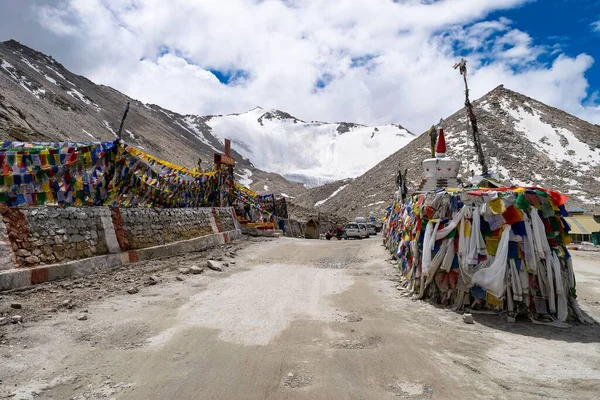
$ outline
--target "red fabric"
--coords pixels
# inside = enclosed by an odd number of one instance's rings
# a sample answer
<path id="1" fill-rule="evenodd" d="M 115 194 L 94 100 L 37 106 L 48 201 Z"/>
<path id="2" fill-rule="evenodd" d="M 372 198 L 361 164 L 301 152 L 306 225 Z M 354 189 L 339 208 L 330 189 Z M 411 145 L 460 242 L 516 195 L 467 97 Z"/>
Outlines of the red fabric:
<path id="1" fill-rule="evenodd" d="M 457 270 L 456 269 L 452 269 L 448 274 L 448 278 L 450 286 L 453 288 L 457 287 L 457 283 L 459 275 Z"/>
<path id="2" fill-rule="evenodd" d="M 512 225 L 522 220 L 522 216 L 514 205 L 512 205 L 507 208 L 506 209 L 504 213 L 502 214 L 507 224 Z"/>
<path id="3" fill-rule="evenodd" d="M 556 206 L 558 207 L 565 204 L 569 198 L 569 197 L 557 191 L 554 191 L 539 187 L 533 187 L 531 188 L 536 189 L 544 192 L 548 194 Z"/>
<path id="4" fill-rule="evenodd" d="M 432 218 L 435 212 L 435 211 L 432 206 L 426 205 L 425 208 L 425 216 L 426 216 L 430 219 Z"/>
<path id="5" fill-rule="evenodd" d="M 436 147 L 436 153 L 446 153 L 446 144 L 443 129 L 440 128 L 439 131 Z"/>
<path id="6" fill-rule="evenodd" d="M 545 228 L 545 232 L 547 233 L 551 233 L 552 232 L 552 228 L 551 227 L 548 219 L 546 218 L 542 218 L 542 222 L 543 222 Z"/>

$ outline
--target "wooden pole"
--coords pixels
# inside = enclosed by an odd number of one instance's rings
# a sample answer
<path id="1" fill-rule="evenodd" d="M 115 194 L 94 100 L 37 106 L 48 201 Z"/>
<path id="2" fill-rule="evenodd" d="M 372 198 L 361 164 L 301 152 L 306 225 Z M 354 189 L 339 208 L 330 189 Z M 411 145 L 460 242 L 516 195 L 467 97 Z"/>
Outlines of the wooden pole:
<path id="1" fill-rule="evenodd" d="M 118 133 L 118 137 L 120 140 L 122 136 L 122 132 L 125 120 L 127 116 L 130 106 L 130 102 L 127 102 L 127 104 L 121 121 Z"/>
<path id="2" fill-rule="evenodd" d="M 479 163 L 482 168 L 482 175 L 489 175 L 488 167 L 484 155 L 475 114 L 469 98 L 469 91 L 467 79 L 467 68 L 465 59 L 461 59 L 460 62 L 455 64 L 453 68 L 458 69 L 463 77 L 465 85 L 465 104 L 467 111 L 468 117 L 471 123 L 472 129 L 472 136 Z"/>

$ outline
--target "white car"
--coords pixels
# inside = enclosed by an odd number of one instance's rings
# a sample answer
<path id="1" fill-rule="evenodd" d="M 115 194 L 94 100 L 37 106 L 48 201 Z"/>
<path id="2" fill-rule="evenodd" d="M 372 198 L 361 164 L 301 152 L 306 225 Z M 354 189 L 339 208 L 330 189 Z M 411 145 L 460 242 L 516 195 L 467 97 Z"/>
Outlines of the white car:
<path id="1" fill-rule="evenodd" d="M 363 235 L 362 236 L 362 231 L 357 223 L 351 223 L 349 224 L 348 224 L 344 227 L 344 231 L 343 238 L 346 239 L 352 238 L 357 239 L 362 239 Z"/>
<path id="2" fill-rule="evenodd" d="M 368 224 L 361 223 L 357 223 L 361 236 L 361 237 L 368 238 L 370 237 L 369 231 L 367 225 Z"/>

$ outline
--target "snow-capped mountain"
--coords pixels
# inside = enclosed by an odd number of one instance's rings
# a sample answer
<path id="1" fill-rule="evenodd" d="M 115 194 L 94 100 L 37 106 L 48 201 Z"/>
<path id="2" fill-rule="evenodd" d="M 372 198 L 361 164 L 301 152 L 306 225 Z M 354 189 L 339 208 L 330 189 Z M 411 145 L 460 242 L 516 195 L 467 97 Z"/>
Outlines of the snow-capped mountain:
<path id="1" fill-rule="evenodd" d="M 278 110 L 267 110 L 257 107 L 251 111 L 241 114 L 212 117 L 206 120 L 206 124 L 211 128 L 211 134 L 221 140 L 227 137 L 232 138 L 232 145 L 241 155 L 250 160 L 255 167 L 270 172 L 278 172 L 289 180 L 301 182 L 311 187 L 339 179 L 357 177 L 386 157 L 402 147 L 415 138 L 413 134 L 398 125 L 390 125 L 371 127 L 355 124 L 343 123 L 306 122 Z"/>
<path id="2" fill-rule="evenodd" d="M 95 84 L 84 77 L 73 74 L 52 58 L 13 41 L 0 43 L 0 138 L 21 141 L 86 141 L 111 140 L 115 138 L 125 105 L 129 101 L 131 105 L 123 135 L 124 140 L 159 157 L 190 167 L 195 167 L 200 157 L 205 168 L 211 167 L 214 152 L 222 152 L 225 137 L 232 139 L 232 149 L 238 161 L 237 176 L 240 181 L 258 192 L 284 194 L 292 197 L 304 190 L 303 186 L 287 180 L 313 186 L 338 179 L 358 176 L 416 137 L 399 125 L 371 127 L 350 123 L 305 122 L 280 110 L 264 110 L 258 107 L 245 113 L 220 116 L 181 115 L 156 105 L 143 104 L 109 87 Z"/>
<path id="3" fill-rule="evenodd" d="M 535 185 L 559 190 L 571 197 L 568 205 L 581 207 L 590 212 L 600 212 L 600 126 L 589 123 L 548 105 L 500 86 L 473 103 L 490 172 L 517 184 L 531 186 Z M 430 140 L 426 132 L 352 182 L 338 182 L 328 185 L 328 190 L 310 190 L 297 197 L 296 201 L 301 205 L 318 204 L 318 209 L 327 212 L 334 211 L 347 216 L 366 215 L 380 216 L 392 199 L 395 189 L 395 179 L 399 167 L 408 169 L 409 188 L 416 189 L 423 179 L 421 160 L 430 157 Z M 461 175 L 467 182 L 473 174 L 478 174 L 481 170 L 472 144 L 471 133 L 467 131 L 467 117 L 464 107 L 443 121 L 449 155 L 462 161 Z M 345 188 L 335 193 L 340 186 Z"/>

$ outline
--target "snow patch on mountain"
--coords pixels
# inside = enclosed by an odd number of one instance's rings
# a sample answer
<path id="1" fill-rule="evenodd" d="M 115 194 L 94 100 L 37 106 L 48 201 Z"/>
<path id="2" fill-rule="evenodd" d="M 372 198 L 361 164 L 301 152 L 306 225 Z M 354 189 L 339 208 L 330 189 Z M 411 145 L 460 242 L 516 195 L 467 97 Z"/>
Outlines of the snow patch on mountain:
<path id="1" fill-rule="evenodd" d="M 58 86 L 58 82 L 53 78 L 45 74 L 44 75 L 45 79 L 50 82 L 57 86 Z"/>
<path id="2" fill-rule="evenodd" d="M 251 178 L 252 174 L 251 170 L 247 168 L 246 168 L 241 171 L 244 173 L 237 173 L 236 171 L 236 175 L 239 177 L 238 182 L 242 185 L 249 188 L 253 181 Z"/>
<path id="3" fill-rule="evenodd" d="M 345 185 L 341 186 L 333 192 L 330 196 L 323 200 L 318 201 L 313 205 L 316 207 L 320 206 L 324 204 L 329 200 L 335 196 L 348 186 L 349 185 Z"/>
<path id="4" fill-rule="evenodd" d="M 194 117 L 190 116 L 186 116 L 183 120 L 185 124 L 189 129 L 185 129 L 187 130 L 191 130 L 194 135 L 195 136 L 202 142 L 214 150 L 215 152 L 220 153 L 220 151 L 214 147 L 212 143 L 208 140 L 204 134 L 196 125 L 194 121 Z"/>
<path id="5" fill-rule="evenodd" d="M 23 73 L 15 68 L 12 64 L 7 61 L 3 59 L 0 59 L 0 67 L 8 73 L 10 77 L 16 81 L 20 86 L 37 98 L 40 99 L 40 95 L 46 94 L 46 90 L 41 87 L 37 82 L 33 82 L 29 81 Z"/>
<path id="6" fill-rule="evenodd" d="M 95 140 L 97 139 L 91 134 L 89 132 L 82 128 L 82 133 L 83 133 Z"/>
<path id="7" fill-rule="evenodd" d="M 340 179 L 359 176 L 381 160 L 404 146 L 416 137 L 401 126 L 391 125 L 371 127 L 354 124 L 305 122 L 286 113 L 276 110 L 265 111 L 259 107 L 245 113 L 213 117 L 206 122 L 211 129 L 213 135 L 222 141 L 226 138 L 232 139 L 232 147 L 245 158 L 249 159 L 256 168 L 281 174 L 289 180 L 301 182 L 310 187 Z"/>
<path id="8" fill-rule="evenodd" d="M 370 203 L 362 207 L 365 208 L 371 207 L 373 206 L 380 205 L 385 203 L 385 201 L 377 201 L 379 202 Z"/>
<path id="9" fill-rule="evenodd" d="M 549 124 L 542 121 L 541 116 L 541 112 L 532 108 L 526 111 L 523 107 L 511 108 L 507 101 L 503 101 L 501 105 L 516 121 L 514 128 L 518 131 L 523 133 L 532 143 L 536 148 L 544 153 L 559 166 L 562 162 L 567 161 L 579 166 L 582 171 L 589 172 L 591 167 L 590 162 L 597 165 L 600 158 L 600 150 L 590 148 L 590 146 L 580 140 L 569 130 L 562 127 L 553 127 Z"/>
<path id="10" fill-rule="evenodd" d="M 105 127 L 116 137 L 117 137 L 117 135 L 115 131 L 113 129 L 108 121 L 104 120 L 103 122 Z"/>
<path id="11" fill-rule="evenodd" d="M 21 61 L 31 68 L 37 72 L 41 74 L 41 72 L 39 68 L 30 62 L 30 61 L 23 57 L 21 57 Z"/>
<path id="12" fill-rule="evenodd" d="M 45 67 L 55 73 L 58 77 L 66 81 L 68 81 L 67 80 L 64 75 L 63 75 L 55 69 L 49 66 L 47 66 Z"/>
<path id="13" fill-rule="evenodd" d="M 75 98 L 86 104 L 91 106 L 97 110 L 95 111 L 101 111 L 101 109 L 99 105 L 93 102 L 86 96 L 77 90 L 73 89 L 67 91 L 67 94 L 74 98 Z"/>

